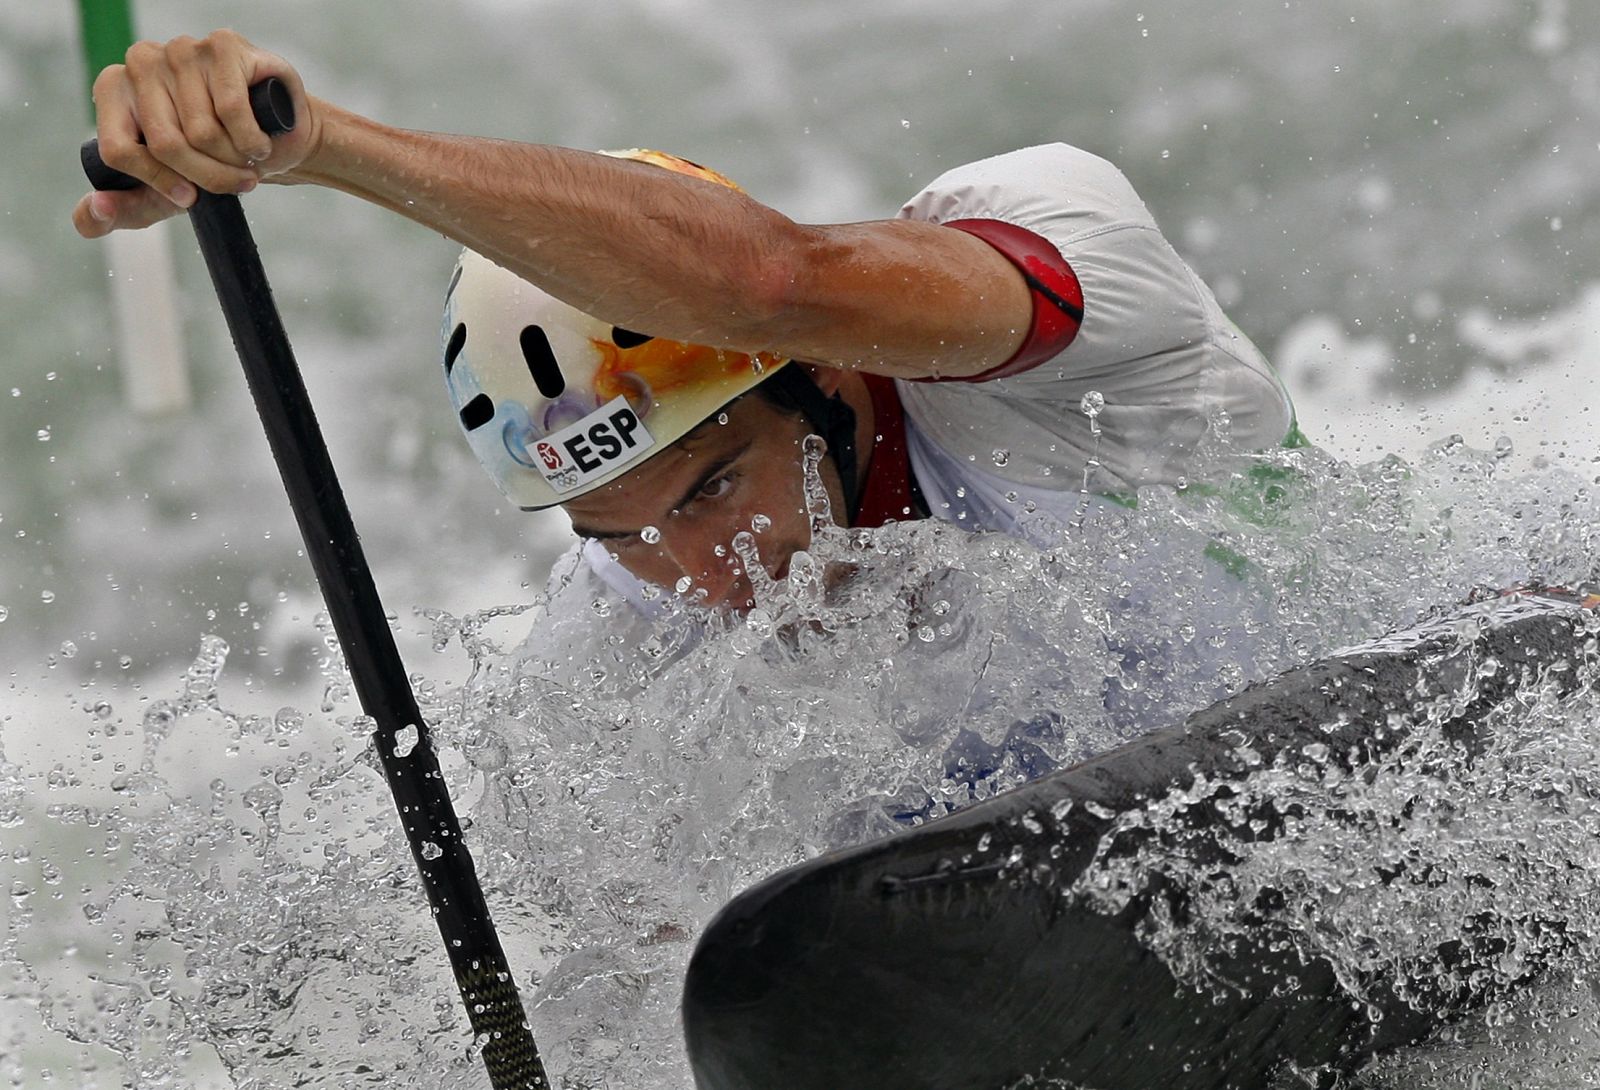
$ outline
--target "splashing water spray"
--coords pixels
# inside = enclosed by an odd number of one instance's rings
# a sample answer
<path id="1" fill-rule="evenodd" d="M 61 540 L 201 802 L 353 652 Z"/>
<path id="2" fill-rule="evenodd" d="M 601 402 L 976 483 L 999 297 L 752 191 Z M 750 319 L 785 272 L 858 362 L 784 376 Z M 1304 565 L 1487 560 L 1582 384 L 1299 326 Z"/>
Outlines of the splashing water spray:
<path id="1" fill-rule="evenodd" d="M 495 931 L 420 709 L 408 680 L 279 316 L 238 198 L 202 192 L 189 213 L 294 512 L 362 706 L 374 725 L 373 742 L 399 813 L 493 1086 L 498 1090 L 544 1090 L 549 1084 L 505 955 Z M 251 87 L 251 104 L 259 125 L 271 136 L 291 130 L 295 121 L 287 87 L 271 79 Z M 83 169 L 96 189 L 136 189 L 140 182 L 110 168 L 100 158 L 96 140 L 82 147 Z M 220 648 L 211 657 L 220 669 Z"/>
<path id="2" fill-rule="evenodd" d="M 1076 514 L 1077 522 L 1081 525 L 1091 505 L 1091 482 L 1100 465 L 1099 457 L 1102 432 L 1099 418 L 1105 407 L 1105 396 L 1097 391 L 1088 391 L 1081 400 L 1080 410 L 1088 420 L 1093 443 L 1089 458 L 1085 462 L 1080 490 L 1080 499 Z"/>

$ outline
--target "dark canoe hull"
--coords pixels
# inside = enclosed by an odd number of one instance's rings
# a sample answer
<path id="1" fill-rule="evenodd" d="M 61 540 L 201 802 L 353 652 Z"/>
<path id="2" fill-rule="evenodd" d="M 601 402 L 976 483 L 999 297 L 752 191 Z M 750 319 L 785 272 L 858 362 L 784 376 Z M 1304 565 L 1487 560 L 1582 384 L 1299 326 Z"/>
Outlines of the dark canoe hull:
<path id="1" fill-rule="evenodd" d="M 1533 670 L 1576 687 L 1580 659 L 1594 656 L 1594 601 L 1556 591 L 1491 601 L 1280 676 L 1191 717 L 1186 723 L 899 835 L 786 870 L 736 897 L 706 928 L 687 973 L 683 1011 L 690 1060 L 701 1090 L 878 1090 L 882 1088 L 1001 1088 L 1029 1078 L 1057 1079 L 1105 1090 L 1255 1090 L 1289 1060 L 1303 1068 L 1351 1069 L 1377 1052 L 1417 1040 L 1479 995 L 1446 995 L 1424 1016 L 1396 999 L 1377 1021 L 1343 989 L 1329 965 L 1276 943 L 1240 944 L 1212 963 L 1237 987 L 1221 997 L 1181 985 L 1135 934 L 1154 902 L 1141 895 L 1116 915 L 1103 915 L 1061 892 L 1094 864 L 1111 817 L 1192 785 L 1197 771 L 1215 779 L 1245 775 L 1241 743 L 1266 763 L 1320 743 L 1334 761 L 1354 767 L 1404 742 L 1407 728 L 1390 713 L 1434 694 L 1449 694 L 1458 711 L 1443 729 L 1470 738 L 1481 716 Z M 1210 811 L 1184 815 L 1211 828 L 1222 860 L 1228 836 L 1271 837 Z M 1491 677 L 1477 676 L 1487 655 L 1501 663 Z M 1137 835 L 1111 853 L 1138 851 Z"/>

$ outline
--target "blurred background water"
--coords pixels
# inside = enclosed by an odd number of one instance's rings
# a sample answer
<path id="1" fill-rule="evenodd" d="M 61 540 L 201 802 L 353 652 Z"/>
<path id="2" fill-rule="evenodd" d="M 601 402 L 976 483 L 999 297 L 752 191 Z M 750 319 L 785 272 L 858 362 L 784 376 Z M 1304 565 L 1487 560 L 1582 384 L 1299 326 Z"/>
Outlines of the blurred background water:
<path id="1" fill-rule="evenodd" d="M 1575 0 L 1256 0 L 1201 7 L 1183 0 L 887 1 L 874 5 L 664 0 L 582 5 L 475 0 L 445 7 L 416 0 L 340 4 L 143 0 L 139 30 L 156 39 L 229 25 L 296 62 L 313 91 L 392 124 L 592 147 L 658 146 L 715 166 L 797 220 L 842 221 L 886 216 L 941 169 L 1017 146 L 1065 139 L 1122 166 L 1179 248 L 1285 374 L 1309 436 L 1344 459 L 1414 456 L 1451 432 L 1486 450 L 1505 436 L 1516 464 L 1600 476 L 1600 423 L 1591 407 L 1600 338 L 1600 7 Z M 88 129 L 74 8 L 55 2 L 0 5 L 0 95 L 6 183 L 0 220 L 0 452 L 0 747 L 23 791 L 0 826 L 0 867 L 14 898 L 0 909 L 53 919 L 0 972 L 23 995 L 15 964 L 83 968 L 107 942 L 92 917 L 93 862 L 61 872 L 63 857 L 112 852 L 94 823 L 65 827 L 43 816 L 48 806 L 104 806 L 119 764 L 136 768 L 148 706 L 177 692 L 207 633 L 227 641 L 233 706 L 315 710 L 332 699 L 316 593 L 193 244 L 173 233 L 196 396 L 193 411 L 148 419 L 123 406 L 109 327 L 103 249 L 72 234 L 66 214 L 83 189 L 73 151 Z M 439 655 L 426 609 L 460 613 L 528 599 L 567 540 L 561 519 L 507 511 L 477 472 L 451 421 L 436 372 L 437 310 L 456 247 L 402 220 L 325 191 L 266 188 L 246 202 L 265 262 L 408 663 L 442 693 L 464 681 L 473 665 L 457 645 Z M 47 1030 L 15 1003 L 0 1016 L 34 1028 L 0 1035 L 0 1069 L 18 1085 L 87 1084 L 86 1063 L 112 1086 L 130 1075 L 102 1047 Z M 202 746 L 170 783 L 203 799 L 213 772 Z M 221 1078 L 202 1057 L 194 1079 Z"/>

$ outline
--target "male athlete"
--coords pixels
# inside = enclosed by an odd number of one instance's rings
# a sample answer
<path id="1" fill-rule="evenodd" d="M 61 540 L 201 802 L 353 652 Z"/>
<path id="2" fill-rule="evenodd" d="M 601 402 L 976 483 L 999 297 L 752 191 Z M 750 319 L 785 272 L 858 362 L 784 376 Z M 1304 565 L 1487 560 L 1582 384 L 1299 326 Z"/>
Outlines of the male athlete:
<path id="1" fill-rule="evenodd" d="M 1063 144 L 1030 148 L 958 167 L 931 182 L 891 219 L 857 224 L 798 225 L 707 169 L 658 153 L 595 154 L 558 147 L 395 130 L 308 95 L 291 65 L 225 30 L 205 39 L 139 44 L 95 81 L 101 156 L 147 188 L 87 195 L 72 215 L 85 238 L 146 225 L 188 207 L 197 190 L 244 194 L 261 182 L 327 185 L 389 208 L 459 241 L 467 248 L 449 289 L 443 360 L 454 408 L 472 447 L 504 493 L 526 509 L 562 505 L 582 539 L 586 570 L 644 610 L 664 590 L 713 607 L 748 608 L 752 590 L 729 546 L 737 532 L 758 528 L 761 563 L 778 578 L 811 533 L 799 464 L 807 435 L 822 435 L 829 455 L 821 468 L 834 521 L 862 527 L 929 515 L 972 528 L 1014 533 L 1023 508 L 1069 517 L 1084 488 L 1109 496 L 1194 475 L 1194 453 L 1214 420 L 1226 419 L 1236 449 L 1276 448 L 1292 435 L 1291 402 L 1271 369 L 1164 238 L 1125 178 L 1106 161 Z M 291 88 L 298 125 L 270 140 L 250 116 L 246 88 L 273 75 Z"/>

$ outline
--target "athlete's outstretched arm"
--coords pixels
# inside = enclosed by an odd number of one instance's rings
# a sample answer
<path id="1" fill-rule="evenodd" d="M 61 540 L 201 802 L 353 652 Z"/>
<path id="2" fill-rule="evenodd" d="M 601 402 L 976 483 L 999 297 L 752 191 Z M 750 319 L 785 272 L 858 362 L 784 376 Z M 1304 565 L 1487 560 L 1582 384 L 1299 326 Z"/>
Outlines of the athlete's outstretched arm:
<path id="1" fill-rule="evenodd" d="M 105 162 L 147 183 L 145 190 L 86 195 L 73 212 L 74 224 L 86 238 L 146 225 L 192 204 L 195 184 L 212 192 L 246 192 L 258 181 L 323 184 L 391 209 L 483 253 L 582 310 L 618 325 L 663 337 L 787 356 L 906 377 L 976 374 L 1006 361 L 1023 341 L 1031 320 L 1031 296 L 1019 273 L 991 246 L 963 232 L 905 220 L 822 226 L 801 225 L 735 190 L 647 165 L 565 148 L 393 129 L 307 95 L 292 65 L 225 30 L 206 38 L 134 46 L 125 65 L 108 68 L 95 83 L 99 137 Z M 294 96 L 298 123 L 292 134 L 269 141 L 248 113 L 247 88 L 270 75 L 284 79 Z"/>

